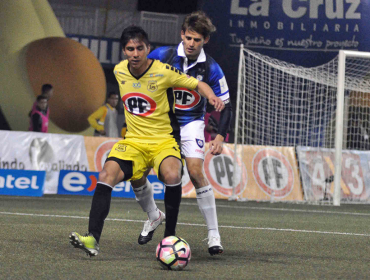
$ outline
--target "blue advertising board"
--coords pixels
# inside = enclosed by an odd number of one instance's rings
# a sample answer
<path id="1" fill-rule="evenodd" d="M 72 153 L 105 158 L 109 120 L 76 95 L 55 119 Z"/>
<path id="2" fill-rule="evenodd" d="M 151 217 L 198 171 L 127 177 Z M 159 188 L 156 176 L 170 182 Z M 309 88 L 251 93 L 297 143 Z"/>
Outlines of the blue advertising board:
<path id="1" fill-rule="evenodd" d="M 224 71 L 230 92 L 230 97 L 233 107 L 236 108 L 236 101 L 238 78 L 238 68 L 241 43 L 246 48 L 282 61 L 305 67 L 313 67 L 325 64 L 337 56 L 341 49 L 349 50 L 370 51 L 370 0 L 220 0 L 218 1 L 203 1 L 201 8 L 211 19 L 217 30 L 211 37 L 210 41 L 205 47 L 206 52 L 216 60 Z"/>
<path id="2" fill-rule="evenodd" d="M 78 171 L 64 170 L 60 170 L 58 186 L 58 194 L 69 195 L 83 195 L 92 196 L 94 192 L 98 178 L 99 172 L 88 172 Z M 124 182 L 122 182 L 115 186 L 112 192 L 112 197 L 135 198 L 135 195 L 131 188 L 131 184 L 128 180 Z M 148 179 L 151 183 L 153 187 L 154 199 L 164 199 L 164 184 L 158 180 L 157 176 L 153 175 L 148 175 Z"/>
<path id="3" fill-rule="evenodd" d="M 41 197 L 43 194 L 44 184 L 46 171 L 17 170 L 9 169 L 0 169 L 0 195 L 30 196 L 34 196 Z"/>
<path id="4" fill-rule="evenodd" d="M 370 0 L 273 0 L 225 0 L 221 1 L 204 1 L 203 9 L 211 18 L 218 30 L 210 41 L 217 41 L 217 48 L 224 50 L 219 55 L 227 53 L 243 44 L 247 48 L 284 61 L 307 67 L 317 66 L 325 63 L 337 55 L 340 49 L 366 51 L 370 51 Z"/>

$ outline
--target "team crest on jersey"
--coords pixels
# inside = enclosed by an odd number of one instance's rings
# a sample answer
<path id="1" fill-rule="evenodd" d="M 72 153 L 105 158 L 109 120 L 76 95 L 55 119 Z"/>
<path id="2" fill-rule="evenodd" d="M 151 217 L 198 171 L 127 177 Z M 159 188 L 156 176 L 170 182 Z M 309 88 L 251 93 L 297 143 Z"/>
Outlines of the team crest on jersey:
<path id="1" fill-rule="evenodd" d="M 116 148 L 114 149 L 120 152 L 125 152 L 126 150 L 126 145 L 122 144 L 117 144 Z"/>
<path id="2" fill-rule="evenodd" d="M 145 94 L 133 92 L 134 93 L 130 93 L 123 95 L 122 100 L 126 110 L 130 113 L 134 115 L 143 116 L 145 117 L 150 115 L 155 111 L 156 107 L 156 103 L 153 99 L 146 95 Z"/>
<path id="3" fill-rule="evenodd" d="M 174 90 L 176 101 L 175 108 L 181 110 L 188 110 L 194 107 L 200 102 L 201 98 L 201 97 L 196 91 L 187 89 L 185 88 L 174 88 Z"/>
<path id="4" fill-rule="evenodd" d="M 137 83 L 133 83 L 133 87 L 136 88 L 140 88 L 141 87 L 141 83 L 139 82 Z"/>
<path id="5" fill-rule="evenodd" d="M 204 147 L 204 141 L 200 139 L 197 139 L 196 137 L 196 142 L 199 147 L 202 148 Z"/>
<path id="6" fill-rule="evenodd" d="M 147 88 L 149 91 L 154 92 L 158 89 L 157 82 L 158 81 L 150 80 L 152 81 L 148 81 L 148 85 Z"/>
<path id="7" fill-rule="evenodd" d="M 196 79 L 200 81 L 204 80 L 203 79 L 203 76 L 201 75 L 197 75 Z"/>

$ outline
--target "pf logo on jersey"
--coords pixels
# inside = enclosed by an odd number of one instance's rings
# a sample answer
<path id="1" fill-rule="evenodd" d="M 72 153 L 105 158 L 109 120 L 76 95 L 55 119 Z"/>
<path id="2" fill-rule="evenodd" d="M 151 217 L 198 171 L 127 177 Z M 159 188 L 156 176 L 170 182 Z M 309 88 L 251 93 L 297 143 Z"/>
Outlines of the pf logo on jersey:
<path id="1" fill-rule="evenodd" d="M 122 98 L 126 110 L 132 114 L 141 116 L 145 116 L 145 117 L 150 115 L 154 112 L 156 108 L 156 104 L 154 100 L 148 96 L 144 94 L 140 93 L 131 93 L 124 95 Z"/>
<path id="2" fill-rule="evenodd" d="M 174 90 L 176 101 L 175 108 L 181 110 L 186 110 L 190 109 L 194 107 L 200 102 L 201 98 L 201 96 L 195 91 L 190 91 L 189 89 L 183 88 L 174 88 Z"/>

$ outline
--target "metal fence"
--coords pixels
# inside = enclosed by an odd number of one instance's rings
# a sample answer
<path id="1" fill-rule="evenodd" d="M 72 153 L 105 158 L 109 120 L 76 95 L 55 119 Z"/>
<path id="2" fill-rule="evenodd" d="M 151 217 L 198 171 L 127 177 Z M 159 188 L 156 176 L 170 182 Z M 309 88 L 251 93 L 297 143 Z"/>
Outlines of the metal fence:
<path id="1" fill-rule="evenodd" d="M 180 40 L 179 32 L 180 20 L 178 15 L 147 12 L 112 10 L 108 10 L 100 8 L 93 8 L 61 4 L 51 4 L 54 12 L 63 30 L 67 34 L 71 34 L 113 38 L 119 38 L 123 29 L 126 27 L 134 24 L 142 26 L 147 32 L 151 41 L 166 44 L 177 44 Z"/>

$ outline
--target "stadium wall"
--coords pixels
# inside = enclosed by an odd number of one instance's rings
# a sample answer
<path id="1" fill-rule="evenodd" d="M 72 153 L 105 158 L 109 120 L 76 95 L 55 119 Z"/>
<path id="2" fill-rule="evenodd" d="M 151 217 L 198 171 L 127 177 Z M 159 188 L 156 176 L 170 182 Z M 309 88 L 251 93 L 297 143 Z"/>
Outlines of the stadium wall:
<path id="1" fill-rule="evenodd" d="M 237 179 L 235 193 L 240 200 L 273 201 L 302 201 L 317 202 L 331 199 L 333 183 L 330 179 L 333 173 L 333 165 L 334 151 L 329 149 L 323 152 L 312 148 L 302 147 L 297 148 L 298 158 L 294 147 L 283 147 L 240 145 L 237 148 L 241 157 L 237 157 L 237 169 L 233 169 L 234 152 L 233 145 L 225 144 L 222 154 L 218 156 L 212 156 L 208 150 L 208 143 L 205 144 L 206 151 L 204 166 L 205 172 L 208 179 L 214 187 L 215 197 L 219 199 L 229 199 L 233 194 L 233 178 Z M 62 177 L 66 177 L 66 172 L 74 172 L 89 179 L 91 174 L 96 177 L 102 167 L 109 152 L 118 138 L 95 137 L 89 136 L 28 132 L 0 131 L 0 136 L 3 144 L 0 148 L 0 189 L 3 191 L 7 189 L 16 188 L 14 179 L 10 183 L 6 181 L 7 173 L 15 178 L 11 173 L 15 170 L 45 171 L 44 194 L 57 194 L 62 187 Z M 345 151 L 343 155 L 343 162 L 342 201 L 368 202 L 370 195 L 370 174 L 367 162 L 370 162 L 370 152 L 350 151 Z M 195 191 L 186 171 L 183 177 L 183 197 L 196 198 Z M 154 182 L 160 199 L 164 189 L 163 185 L 152 171 L 149 179 Z M 93 181 L 86 181 L 83 190 L 79 190 L 78 194 L 85 195 L 92 192 Z M 128 182 L 116 187 L 121 194 L 130 195 L 130 185 Z"/>

